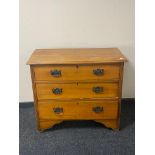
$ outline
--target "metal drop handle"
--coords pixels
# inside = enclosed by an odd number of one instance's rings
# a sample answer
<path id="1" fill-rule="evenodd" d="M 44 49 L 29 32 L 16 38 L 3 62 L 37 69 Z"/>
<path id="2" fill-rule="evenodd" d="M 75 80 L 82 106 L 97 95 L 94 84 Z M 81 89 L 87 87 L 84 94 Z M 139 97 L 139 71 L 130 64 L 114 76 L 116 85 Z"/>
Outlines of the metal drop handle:
<path id="1" fill-rule="evenodd" d="M 104 75 L 104 69 L 94 69 L 93 72 L 93 74 L 97 76 L 101 76 Z"/>
<path id="2" fill-rule="evenodd" d="M 62 94 L 63 90 L 62 88 L 53 88 L 52 90 L 53 94 L 58 95 L 58 94 Z"/>
<path id="3" fill-rule="evenodd" d="M 63 108 L 57 107 L 55 108 L 53 108 L 53 112 L 56 114 L 64 113 L 63 112 Z"/>
<path id="4" fill-rule="evenodd" d="M 61 75 L 61 70 L 52 70 L 51 72 L 50 70 L 50 74 L 54 77 L 60 77 Z"/>
<path id="5" fill-rule="evenodd" d="M 103 107 L 93 107 L 93 109 L 92 110 L 96 113 L 100 113 L 104 111 Z"/>
<path id="6" fill-rule="evenodd" d="M 92 90 L 93 92 L 98 93 L 103 93 L 104 92 L 104 88 L 99 86 L 95 87 L 93 87 Z"/>

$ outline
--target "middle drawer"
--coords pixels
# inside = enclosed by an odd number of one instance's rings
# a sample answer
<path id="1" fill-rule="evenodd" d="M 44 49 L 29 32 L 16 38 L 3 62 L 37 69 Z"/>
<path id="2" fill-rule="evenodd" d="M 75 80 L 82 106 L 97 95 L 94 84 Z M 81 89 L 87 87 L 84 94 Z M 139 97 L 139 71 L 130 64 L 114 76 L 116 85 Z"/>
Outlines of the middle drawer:
<path id="1" fill-rule="evenodd" d="M 73 83 L 57 84 L 52 84 L 38 83 L 37 85 L 36 83 L 37 96 L 38 100 L 47 99 L 56 99 L 75 98 L 105 98 L 118 97 L 119 90 L 118 87 L 118 83 L 80 83 L 76 84 L 78 83 L 71 84 Z"/>

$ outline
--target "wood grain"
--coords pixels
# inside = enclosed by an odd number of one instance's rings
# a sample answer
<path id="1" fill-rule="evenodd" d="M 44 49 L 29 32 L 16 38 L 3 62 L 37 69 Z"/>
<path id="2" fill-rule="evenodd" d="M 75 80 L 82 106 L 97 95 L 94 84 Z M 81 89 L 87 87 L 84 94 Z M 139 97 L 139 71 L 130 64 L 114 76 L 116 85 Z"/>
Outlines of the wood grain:
<path id="1" fill-rule="evenodd" d="M 57 99 L 61 98 L 65 99 L 66 98 L 100 98 L 104 97 L 109 98 L 114 97 L 118 97 L 119 90 L 118 87 L 118 83 L 83 83 L 73 84 L 67 83 L 69 84 L 36 84 L 37 96 L 38 100 L 49 99 Z M 104 89 L 103 93 L 96 93 L 92 91 L 93 87 L 101 87 Z M 57 95 L 52 92 L 53 88 L 54 89 L 57 88 L 62 89 L 62 94 L 57 94 Z"/>
<path id="2" fill-rule="evenodd" d="M 42 101 L 38 103 L 39 118 L 42 120 L 52 119 L 53 120 L 65 120 L 72 119 L 81 120 L 100 119 L 116 119 L 118 116 L 118 102 L 116 101 L 106 101 L 102 100 L 102 101 L 62 101 Z M 56 114 L 53 110 L 53 108 L 63 108 L 63 112 Z M 92 109 L 98 107 L 102 107 L 104 111 L 97 113 L 93 111 L 94 110 Z"/>
<path id="3" fill-rule="evenodd" d="M 119 126 L 118 119 L 104 119 L 100 120 L 93 120 L 104 125 L 109 128 L 114 129 L 112 130 L 118 131 L 119 130 Z"/>
<path id="4" fill-rule="evenodd" d="M 42 132 L 48 129 L 53 127 L 55 125 L 62 122 L 63 120 L 56 120 L 52 119 L 50 120 L 40 120 L 39 122 L 39 126 L 38 130 L 41 132 Z M 119 127 L 118 120 L 116 119 L 101 119 L 97 120 L 93 120 L 96 122 L 103 124 L 105 127 L 113 129 L 114 131 L 118 131 L 120 129 Z M 70 119 L 68 120 L 64 120 L 66 121 L 72 120 Z"/>
<path id="5" fill-rule="evenodd" d="M 124 62 L 128 61 L 121 53 L 118 48 L 93 48 L 91 49 L 38 49 L 33 53 L 28 62 L 30 65 L 31 70 L 32 84 L 34 96 L 36 117 L 37 123 L 37 127 L 39 131 L 43 131 L 47 129 L 64 120 L 94 120 L 105 125 L 105 126 L 113 129 L 118 131 L 120 124 L 121 98 L 122 93 L 123 71 Z M 55 77 L 50 73 L 54 70 L 61 70 L 61 77 Z M 57 95 L 52 92 L 53 88 L 61 88 L 63 93 Z M 98 69 L 102 69 L 105 73 L 101 75 L 95 75 L 92 71 Z M 93 87 L 103 87 L 103 92 L 99 93 L 95 93 L 93 90 Z M 99 113 L 94 112 L 93 107 L 99 107 L 104 110 Z M 53 108 L 61 108 L 64 110 L 60 113 L 53 112 Z"/>
<path id="6" fill-rule="evenodd" d="M 34 104 L 35 113 L 36 123 L 37 129 L 40 130 L 39 123 L 38 109 L 37 104 L 38 106 L 37 97 L 36 84 L 35 85 L 34 78 L 34 71 L 33 66 L 30 66 L 31 75 L 32 85 L 33 92 Z"/>
<path id="7" fill-rule="evenodd" d="M 51 128 L 55 125 L 62 122 L 61 120 L 48 120 L 44 121 L 40 120 L 39 123 L 38 131 L 39 130 L 41 132 L 45 131 L 47 129 Z"/>
<path id="8" fill-rule="evenodd" d="M 35 79 L 37 81 L 65 81 L 72 80 L 76 81 L 89 80 L 118 80 L 119 78 L 119 69 L 120 65 L 119 64 L 113 65 L 115 64 L 99 64 L 97 65 L 46 65 L 36 66 L 34 67 Z M 57 70 L 61 71 L 61 76 L 59 77 L 55 77 L 51 75 L 51 71 L 55 71 L 53 70 Z M 92 72 L 97 69 L 101 69 L 104 70 L 104 74 L 102 75 L 96 75 Z"/>
<path id="9" fill-rule="evenodd" d="M 119 78 L 119 71 L 120 65 L 118 64 L 100 64 L 96 65 L 92 64 L 94 65 L 78 65 L 78 73 L 76 77 L 77 80 L 85 80 L 83 79 L 90 80 L 118 80 Z M 96 69 L 102 69 L 104 71 L 103 75 L 96 75 L 92 72 L 95 70 L 98 70 Z"/>
<path id="10" fill-rule="evenodd" d="M 118 107 L 119 105 L 118 112 L 118 126 L 120 126 L 120 122 L 121 110 L 121 104 L 122 92 L 123 78 L 123 72 L 124 66 L 124 62 L 122 62 L 120 67 L 120 71 L 119 80 L 120 78 L 119 83 L 119 102 Z"/>
<path id="11" fill-rule="evenodd" d="M 43 64 L 93 64 L 115 62 L 123 62 L 128 60 L 121 54 L 121 53 L 119 49 L 115 48 L 89 48 L 91 49 L 85 48 L 77 49 L 38 49 L 34 51 L 27 63 L 28 64 L 34 65 Z"/>

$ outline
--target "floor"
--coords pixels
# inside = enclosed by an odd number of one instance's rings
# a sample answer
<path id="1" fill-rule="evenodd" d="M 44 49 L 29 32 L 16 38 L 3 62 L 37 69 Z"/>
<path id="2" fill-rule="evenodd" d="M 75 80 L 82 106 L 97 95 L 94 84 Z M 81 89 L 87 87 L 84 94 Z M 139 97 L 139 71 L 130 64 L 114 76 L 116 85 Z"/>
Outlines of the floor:
<path id="1" fill-rule="evenodd" d="M 19 108 L 20 120 L 20 133 L 19 137 L 20 139 L 20 143 L 19 148 L 20 146 L 19 154 L 22 155 L 135 155 L 135 125 L 134 121 L 135 117 L 135 107 L 134 100 L 122 100 L 121 125 L 121 130 L 115 132 L 110 129 L 106 128 L 100 124 L 92 121 L 78 121 L 64 122 L 55 126 L 55 127 L 46 131 L 47 132 L 40 133 L 36 130 L 33 103 L 20 103 Z"/>

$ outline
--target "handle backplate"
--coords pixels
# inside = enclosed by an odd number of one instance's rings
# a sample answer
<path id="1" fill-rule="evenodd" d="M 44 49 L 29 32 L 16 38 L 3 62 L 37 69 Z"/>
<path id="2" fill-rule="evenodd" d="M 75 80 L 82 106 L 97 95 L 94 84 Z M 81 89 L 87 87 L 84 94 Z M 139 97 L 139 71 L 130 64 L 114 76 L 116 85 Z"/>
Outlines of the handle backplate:
<path id="1" fill-rule="evenodd" d="M 93 92 L 98 93 L 103 93 L 104 92 L 104 88 L 99 86 L 95 87 L 93 87 L 92 90 Z"/>
<path id="2" fill-rule="evenodd" d="M 98 107 L 93 107 L 92 110 L 96 113 L 100 113 L 104 111 L 103 107 L 100 107 L 96 106 Z"/>
<path id="3" fill-rule="evenodd" d="M 54 77 L 60 77 L 61 75 L 61 70 L 52 70 L 51 72 L 50 70 L 50 74 Z"/>
<path id="4" fill-rule="evenodd" d="M 53 108 L 53 111 L 55 114 L 59 114 L 63 113 L 63 108 L 58 107 L 54 107 L 56 108 Z"/>
<path id="5" fill-rule="evenodd" d="M 100 76 L 104 75 L 104 69 L 94 69 L 93 72 L 94 75 Z"/>
<path id="6" fill-rule="evenodd" d="M 58 94 L 62 94 L 63 90 L 62 88 L 53 88 L 52 90 L 53 94 L 58 95 Z"/>

